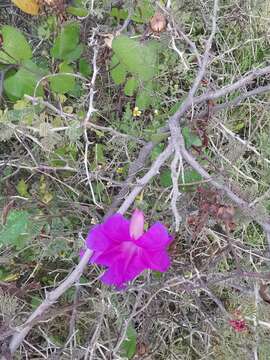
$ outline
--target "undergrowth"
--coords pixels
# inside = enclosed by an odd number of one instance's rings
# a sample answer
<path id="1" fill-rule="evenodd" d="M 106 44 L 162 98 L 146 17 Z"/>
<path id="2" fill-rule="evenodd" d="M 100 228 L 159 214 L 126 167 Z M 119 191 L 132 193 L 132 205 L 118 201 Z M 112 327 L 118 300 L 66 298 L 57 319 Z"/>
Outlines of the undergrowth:
<path id="1" fill-rule="evenodd" d="M 58 13 L 47 6 L 40 16 L 33 17 L 22 12 L 8 1 L 0 7 L 1 33 L 10 25 L 16 33 L 11 36 L 21 43 L 11 44 L 12 60 L 8 60 L 1 44 L 0 52 L 0 91 L 1 99 L 0 122 L 0 205 L 2 209 L 0 271 L 1 290 L 0 303 L 3 331 L 21 325 L 44 298 L 47 291 L 61 282 L 78 262 L 79 254 L 90 227 L 101 222 L 128 177 L 130 166 L 145 143 L 151 141 L 154 145 L 150 156 L 133 181 L 139 178 L 164 149 L 169 135 L 168 129 L 164 131 L 168 118 L 178 109 L 193 83 L 197 70 L 196 57 L 177 33 L 177 27 L 187 34 L 202 53 L 211 24 L 212 3 L 197 1 L 172 1 L 166 16 L 175 29 L 154 33 L 149 29 L 149 22 L 157 10 L 165 6 L 164 1 L 74 1 L 72 5 L 87 12 L 81 17 Z M 118 292 L 100 283 L 98 277 L 104 270 L 98 266 L 88 266 L 81 278 L 40 320 L 17 353 L 17 358 L 82 359 L 265 359 L 269 359 L 269 297 L 261 293 L 264 282 L 256 273 L 270 271 L 267 244 L 262 228 L 250 219 L 249 212 L 234 208 L 229 231 L 224 217 L 215 216 L 205 204 L 215 205 L 224 210 L 235 205 L 222 191 L 217 191 L 187 164 L 183 164 L 179 185 L 181 195 L 177 204 L 181 219 L 180 230 L 175 232 L 171 203 L 172 185 L 170 162 L 166 162 L 158 174 L 136 198 L 132 207 L 142 209 L 146 215 L 147 226 L 158 220 L 167 225 L 174 237 L 174 243 L 170 250 L 172 265 L 167 273 L 145 271 L 124 292 Z M 186 146 L 203 166 L 219 180 L 225 177 L 236 194 L 250 203 L 258 205 L 258 219 L 270 215 L 269 92 L 247 99 L 237 106 L 213 113 L 202 128 L 195 116 L 205 109 L 199 107 L 187 114 L 182 128 Z M 217 89 L 233 82 L 250 70 L 264 66 L 269 60 L 269 32 L 270 10 L 268 1 L 240 1 L 224 0 L 220 2 L 217 33 L 210 52 L 210 65 L 198 93 Z M 260 78 L 245 87 L 212 103 L 210 107 L 234 99 L 244 92 L 269 83 L 269 75 Z M 246 331 L 238 332 L 230 324 L 229 317 L 245 319 Z M 115 35 L 129 16 L 131 21 L 111 45 L 111 35 Z M 93 89 L 93 111 L 86 127 L 85 122 Z M 239 277 L 244 271 L 255 276 Z M 96 70 L 97 74 L 94 85 L 90 82 Z M 95 70 L 93 64 L 95 48 L 97 53 Z M 182 56 L 175 51 L 172 40 Z"/>

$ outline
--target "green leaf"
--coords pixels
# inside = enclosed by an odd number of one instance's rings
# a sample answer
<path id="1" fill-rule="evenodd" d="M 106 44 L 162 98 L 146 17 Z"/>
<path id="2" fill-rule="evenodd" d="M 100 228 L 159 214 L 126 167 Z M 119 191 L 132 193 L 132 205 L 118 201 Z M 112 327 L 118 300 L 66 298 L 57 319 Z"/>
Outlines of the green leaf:
<path id="1" fill-rule="evenodd" d="M 152 271 L 151 273 L 155 279 L 160 280 L 161 279 L 163 274 L 161 273 L 163 272 L 156 271 Z"/>
<path id="2" fill-rule="evenodd" d="M 102 144 L 96 143 L 95 146 L 95 158 L 96 164 L 103 164 L 105 160 L 104 153 L 104 145 Z"/>
<path id="3" fill-rule="evenodd" d="M 16 187 L 17 190 L 20 196 L 24 197 L 28 197 L 29 196 L 28 191 L 28 184 L 23 180 L 25 179 L 21 179 L 18 183 Z"/>
<path id="4" fill-rule="evenodd" d="M 69 2 L 72 2 L 73 5 L 77 7 L 81 7 L 88 1 L 84 0 L 74 0 Z"/>
<path id="5" fill-rule="evenodd" d="M 185 170 L 184 173 L 184 183 L 182 178 L 180 175 L 179 181 L 180 179 L 180 184 L 182 184 L 183 185 L 179 187 L 180 191 L 186 192 L 189 191 L 194 191 L 197 186 L 198 185 L 188 185 L 189 183 L 198 182 L 202 180 L 202 176 L 195 170 L 191 169 L 189 170 Z"/>
<path id="6" fill-rule="evenodd" d="M 153 6 L 149 0 L 140 0 L 136 3 L 138 3 L 135 13 L 132 17 L 131 19 L 136 22 L 139 23 L 144 23 L 148 22 L 153 15 L 154 15 L 155 11 Z"/>
<path id="7" fill-rule="evenodd" d="M 3 38 L 3 43 L 2 47 L 3 51 L 0 51 L 0 62 L 11 64 L 15 64 L 24 60 L 29 60 L 32 56 L 32 51 L 26 39 L 22 33 L 14 27 L 7 25 L 3 25 L 0 32 Z"/>
<path id="8" fill-rule="evenodd" d="M 148 82 L 150 83 L 145 84 L 145 86 L 142 90 L 138 92 L 138 94 L 136 98 L 136 106 L 140 109 L 144 110 L 146 109 L 155 102 L 155 97 L 153 96 L 154 92 L 153 91 L 152 82 Z"/>
<path id="9" fill-rule="evenodd" d="M 160 175 L 159 182 L 160 180 L 160 185 L 166 188 L 172 186 L 171 170 L 169 169 L 165 169 L 167 170 L 163 170 Z"/>
<path id="10" fill-rule="evenodd" d="M 31 296 L 31 300 L 30 304 L 33 310 L 35 310 L 42 302 L 42 298 L 36 295 L 32 295 L 34 296 Z"/>
<path id="11" fill-rule="evenodd" d="M 112 68 L 111 73 L 112 78 L 116 85 L 119 85 L 124 83 L 126 79 L 127 72 L 123 65 L 120 64 L 119 61 L 116 56 L 113 56 L 111 60 L 111 65 L 110 67 Z"/>
<path id="12" fill-rule="evenodd" d="M 88 10 L 86 8 L 80 7 L 68 6 L 66 10 L 67 12 L 68 13 L 72 15 L 80 17 L 84 17 L 88 15 Z"/>
<path id="13" fill-rule="evenodd" d="M 95 194 L 99 199 L 99 201 L 105 201 L 105 198 L 107 202 L 108 199 L 106 197 L 106 188 L 102 182 L 98 182 L 98 183 L 93 184 L 93 189 Z"/>
<path id="14" fill-rule="evenodd" d="M 151 159 L 152 161 L 156 160 L 159 155 L 161 154 L 164 149 L 164 144 L 157 144 L 153 149 L 151 153 Z"/>
<path id="15" fill-rule="evenodd" d="M 117 18 L 118 22 L 121 20 L 123 20 L 127 19 L 128 15 L 128 11 L 123 9 L 118 9 L 120 8 L 113 7 L 110 14 L 111 16 Z"/>
<path id="16" fill-rule="evenodd" d="M 202 146 L 202 142 L 200 138 L 198 136 L 191 132 L 191 130 L 187 127 L 183 127 L 182 132 L 182 133 L 185 143 L 186 148 L 190 148 L 192 146 L 198 146 L 198 147 Z"/>
<path id="17" fill-rule="evenodd" d="M 179 108 L 183 101 L 175 103 L 171 108 L 170 107 L 169 114 L 170 116 L 174 115 Z"/>
<path id="18" fill-rule="evenodd" d="M 25 94 L 29 95 L 33 95 L 37 84 L 41 77 L 45 74 L 44 70 L 40 69 L 37 65 L 30 60 L 22 61 L 22 65 L 16 73 L 13 69 L 6 74 L 4 81 L 4 89 L 6 94 L 10 100 L 14 101 L 22 98 Z M 43 96 L 43 90 L 40 84 L 36 92 L 36 96 Z"/>
<path id="19" fill-rule="evenodd" d="M 79 42 L 80 26 L 78 23 L 72 23 L 65 25 L 61 30 L 61 31 L 59 35 L 56 39 L 54 45 L 51 50 L 51 55 L 55 58 L 57 59 L 71 61 L 70 56 L 74 61 L 74 57 L 78 56 L 79 50 L 78 52 L 78 48 L 76 52 L 76 49 Z M 75 51 L 75 55 L 74 56 L 74 51 Z"/>
<path id="20" fill-rule="evenodd" d="M 126 339 L 122 342 L 121 347 L 121 349 L 123 353 L 123 355 L 129 359 L 132 359 L 136 352 L 137 334 L 135 329 L 130 325 L 127 330 L 126 335 Z"/>
<path id="21" fill-rule="evenodd" d="M 63 59 L 68 63 L 78 60 L 81 56 L 84 50 L 84 48 L 83 44 L 78 44 L 75 49 L 66 55 L 65 55 Z"/>
<path id="22" fill-rule="evenodd" d="M 124 92 L 126 96 L 133 96 L 134 93 L 138 86 L 138 82 L 135 78 L 132 78 L 128 79 L 124 88 Z"/>
<path id="23" fill-rule="evenodd" d="M 120 35 L 115 38 L 112 43 L 112 48 L 116 57 L 119 61 L 126 69 L 126 70 L 134 75 L 136 75 L 142 80 L 147 81 L 153 78 L 157 73 L 158 68 L 157 65 L 157 51 L 158 47 L 155 41 L 150 41 L 146 43 L 141 43 L 124 35 Z"/>
<path id="24" fill-rule="evenodd" d="M 192 169 L 187 169 L 189 170 L 184 170 L 184 182 L 182 176 L 180 173 L 179 180 L 179 190 L 185 192 L 190 191 L 194 191 L 196 185 L 188 185 L 189 183 L 198 182 L 202 180 L 202 179 L 201 175 L 194 170 Z M 170 169 L 166 169 L 161 172 L 159 180 L 160 181 L 160 185 L 166 188 L 171 187 L 173 183 L 172 182 L 171 171 Z"/>
<path id="25" fill-rule="evenodd" d="M 79 71 L 83 76 L 88 77 L 92 72 L 91 66 L 90 65 L 86 59 L 80 59 L 79 62 Z"/>
<path id="26" fill-rule="evenodd" d="M 167 139 L 168 135 L 168 133 L 157 132 L 157 133 L 151 135 L 151 141 L 153 141 L 153 142 L 158 144 L 159 143 L 166 139 Z"/>
<path id="27" fill-rule="evenodd" d="M 53 91 L 60 94 L 64 94 L 70 91 L 74 88 L 75 84 L 75 80 L 74 76 L 70 75 L 61 75 L 61 73 L 73 73 L 73 69 L 71 66 L 64 62 L 59 65 L 59 74 L 56 75 L 49 78 L 50 85 L 52 90 Z"/>
<path id="28" fill-rule="evenodd" d="M 18 248 L 22 248 L 25 243 L 26 238 L 27 240 L 28 227 L 30 223 L 30 217 L 28 212 L 23 211 L 11 210 L 8 215 L 6 224 L 2 228 L 0 232 L 0 244 L 16 246 Z"/>
<path id="29" fill-rule="evenodd" d="M 19 124 L 26 124 L 31 125 L 34 119 L 36 111 L 37 112 L 39 112 L 38 107 L 38 105 L 34 106 L 31 105 L 24 108 L 19 109 L 14 106 L 14 110 L 10 110 L 5 113 L 5 121 L 14 123 Z"/>

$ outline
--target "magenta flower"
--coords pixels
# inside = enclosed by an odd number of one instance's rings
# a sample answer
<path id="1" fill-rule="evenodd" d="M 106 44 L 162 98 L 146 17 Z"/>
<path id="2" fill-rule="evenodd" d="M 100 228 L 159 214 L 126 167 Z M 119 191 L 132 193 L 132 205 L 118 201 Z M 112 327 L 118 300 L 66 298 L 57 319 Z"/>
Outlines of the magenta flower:
<path id="1" fill-rule="evenodd" d="M 89 262 L 108 267 L 108 269 L 101 278 L 104 283 L 110 285 L 114 285 L 118 288 L 122 288 L 127 282 L 133 279 L 146 269 L 150 269 L 162 272 L 165 272 L 170 267 L 170 260 L 167 253 L 167 248 L 172 239 L 163 224 L 156 222 L 148 231 L 144 233 L 144 213 L 138 210 L 134 210 L 131 221 L 126 220 L 121 214 L 116 214 L 111 216 L 102 224 L 95 226 L 89 233 L 86 240 L 86 246 L 94 252 Z"/>

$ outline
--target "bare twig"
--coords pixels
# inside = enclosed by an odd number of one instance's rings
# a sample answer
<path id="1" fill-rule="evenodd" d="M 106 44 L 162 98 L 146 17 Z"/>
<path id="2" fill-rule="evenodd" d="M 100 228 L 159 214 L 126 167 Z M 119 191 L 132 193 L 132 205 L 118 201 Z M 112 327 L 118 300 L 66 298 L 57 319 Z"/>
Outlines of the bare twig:
<path id="1" fill-rule="evenodd" d="M 105 308 L 104 299 L 102 296 L 101 303 L 101 311 L 99 316 L 97 320 L 97 325 L 96 327 L 93 335 L 85 352 L 84 359 L 87 360 L 92 360 L 94 356 L 95 353 L 96 343 L 100 333 L 102 324 L 104 319 L 105 312 Z"/>
<path id="2" fill-rule="evenodd" d="M 75 115 L 66 113 L 56 107 L 47 101 L 44 101 L 42 98 L 30 96 L 25 94 L 24 97 L 28 100 L 34 105 L 40 104 L 47 108 L 53 112 L 61 117 L 65 118 L 69 118 L 74 119 L 75 117 Z"/>
<path id="3" fill-rule="evenodd" d="M 97 47 L 94 47 L 94 53 L 92 62 L 93 68 L 93 73 L 90 85 L 88 110 L 84 120 L 84 136 L 85 140 L 84 159 L 84 164 L 88 182 L 93 201 L 96 206 L 100 208 L 103 207 L 97 203 L 96 199 L 91 180 L 91 178 L 88 165 L 88 151 L 90 143 L 88 136 L 87 127 L 87 125 L 90 120 L 92 115 L 96 110 L 94 107 L 94 95 L 95 93 L 94 88 L 97 75 L 98 71 L 97 64 L 97 57 L 98 51 Z"/>
<path id="4" fill-rule="evenodd" d="M 195 98 L 194 99 L 194 105 L 196 105 L 206 101 L 213 100 L 224 96 L 232 92 L 244 87 L 249 84 L 257 78 L 262 76 L 265 75 L 270 74 L 270 66 L 266 66 L 266 67 L 260 69 L 256 69 L 251 71 L 246 75 L 242 77 L 237 81 L 230 85 L 224 86 L 223 88 L 216 90 L 207 92 L 204 94 Z M 268 86 L 260 87 L 256 89 L 259 92 L 255 93 L 254 92 L 252 96 L 257 94 L 259 93 L 266 92 L 263 90 L 269 91 L 269 84 Z M 241 95 L 244 96 L 245 94 Z"/>
<path id="5" fill-rule="evenodd" d="M 166 4 L 166 8 L 158 4 L 158 5 L 164 13 L 165 12 L 171 21 L 172 25 L 169 26 L 169 30 L 173 31 L 181 37 L 186 43 L 189 47 L 192 53 L 195 55 L 197 62 L 198 65 L 201 66 L 201 60 L 200 55 L 197 49 L 196 45 L 180 27 L 177 23 L 170 10 L 171 5 L 169 2 Z M 179 49 L 175 49 L 173 45 L 173 49 L 173 50 L 177 52 L 182 59 L 183 55 Z M 172 40 L 173 44 L 174 46 L 175 44 L 175 38 L 176 37 L 172 36 Z M 185 61 L 184 63 L 187 68 L 189 68 Z"/>
<path id="6" fill-rule="evenodd" d="M 263 94 L 269 92 L 270 92 L 270 85 L 264 85 L 266 86 L 261 86 L 250 91 L 248 91 L 238 96 L 234 99 L 230 101 L 215 105 L 211 108 L 211 114 L 213 114 L 217 112 L 225 109 L 232 108 L 239 105 L 246 99 L 254 96 Z M 202 118 L 206 116 L 208 112 L 208 110 L 204 110 L 196 114 L 196 118 Z"/>
<path id="7" fill-rule="evenodd" d="M 142 147 L 136 160 L 130 165 L 128 175 L 121 189 L 115 198 L 112 204 L 106 214 L 106 217 L 117 211 L 117 209 L 127 194 L 131 185 L 133 182 L 136 175 L 145 165 L 146 161 L 149 156 L 155 145 L 155 143 L 151 141 L 150 141 Z"/>
<path id="8" fill-rule="evenodd" d="M 180 195 L 181 195 L 179 191 L 179 180 L 180 174 L 183 168 L 182 159 L 182 158 L 181 154 L 177 154 L 179 153 L 175 151 L 174 158 L 171 163 L 171 174 L 173 186 L 172 192 L 171 205 L 175 220 L 175 231 L 178 232 L 179 230 L 180 224 L 182 219 L 179 213 L 177 206 L 177 202 Z"/>
<path id="9" fill-rule="evenodd" d="M 158 157 L 152 165 L 148 172 L 138 181 L 133 189 L 127 197 L 119 209 L 118 212 L 123 213 L 130 207 L 136 197 L 141 191 L 150 181 L 153 177 L 159 173 L 160 168 L 170 156 L 173 152 L 173 148 L 171 144 L 169 144 L 165 149 Z"/>

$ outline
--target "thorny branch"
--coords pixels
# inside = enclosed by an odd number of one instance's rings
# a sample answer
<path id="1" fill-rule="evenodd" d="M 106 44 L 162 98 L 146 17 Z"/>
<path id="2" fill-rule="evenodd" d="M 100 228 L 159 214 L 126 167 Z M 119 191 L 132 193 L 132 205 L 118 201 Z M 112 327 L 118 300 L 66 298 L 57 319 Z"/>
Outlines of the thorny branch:
<path id="1" fill-rule="evenodd" d="M 90 143 L 88 136 L 88 130 L 87 126 L 88 122 L 90 122 L 92 114 L 97 110 L 94 107 L 94 96 L 95 92 L 94 87 L 96 81 L 97 73 L 98 75 L 97 61 L 98 49 L 96 45 L 94 47 L 94 52 L 92 64 L 93 64 L 93 73 L 90 85 L 88 110 L 84 120 L 84 134 L 85 142 L 84 159 L 84 163 L 88 182 L 93 201 L 96 206 L 100 208 L 101 206 L 97 203 L 94 192 L 91 180 L 90 173 L 88 165 L 88 151 Z M 92 37 L 91 45 L 92 44 L 93 46 L 94 42 L 94 38 Z"/>

